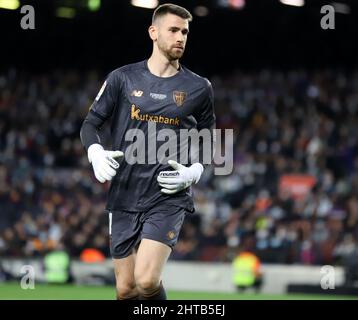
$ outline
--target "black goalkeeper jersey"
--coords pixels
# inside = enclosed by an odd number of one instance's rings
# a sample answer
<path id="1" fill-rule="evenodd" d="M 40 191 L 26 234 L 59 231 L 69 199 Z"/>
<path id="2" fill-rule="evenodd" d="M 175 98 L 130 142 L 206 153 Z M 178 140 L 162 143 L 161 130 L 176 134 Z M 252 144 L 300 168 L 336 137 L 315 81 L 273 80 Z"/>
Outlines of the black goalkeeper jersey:
<path id="1" fill-rule="evenodd" d="M 153 158 L 153 152 L 148 160 L 148 155 L 154 146 L 156 151 L 171 139 L 158 138 L 157 132 L 161 131 L 167 135 L 174 132 L 178 138 L 180 129 L 213 129 L 215 121 L 212 86 L 207 79 L 199 76 L 182 66 L 174 76 L 164 78 L 156 76 L 149 71 L 147 64 L 148 59 L 140 62 L 124 66 L 115 70 L 109 74 L 90 109 L 84 123 L 88 122 L 95 124 L 96 128 L 100 128 L 106 121 L 110 121 L 110 131 L 112 150 L 119 150 L 125 153 L 135 149 L 129 162 L 125 159 L 120 161 L 120 167 L 111 183 L 106 210 L 144 211 L 165 200 L 171 203 L 193 211 L 192 191 L 190 187 L 173 195 L 163 194 L 157 180 L 159 172 L 165 170 L 174 170 L 167 164 Z M 180 163 L 178 142 L 169 157 Z M 133 159 L 140 154 L 146 154 L 145 163 L 133 163 Z M 91 143 L 98 143 L 98 141 L 83 142 L 87 149 Z M 154 124 L 156 130 L 154 135 L 152 130 Z M 170 129 L 167 133 L 164 129 Z"/>

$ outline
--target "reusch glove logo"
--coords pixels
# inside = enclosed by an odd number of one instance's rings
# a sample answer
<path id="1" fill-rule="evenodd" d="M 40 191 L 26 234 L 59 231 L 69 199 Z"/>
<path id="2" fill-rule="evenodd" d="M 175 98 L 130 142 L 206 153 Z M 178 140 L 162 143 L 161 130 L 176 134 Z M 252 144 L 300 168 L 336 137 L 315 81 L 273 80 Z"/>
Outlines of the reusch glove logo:
<path id="1" fill-rule="evenodd" d="M 106 156 L 106 159 L 110 162 L 114 169 L 118 169 L 119 167 L 118 161 L 117 163 L 114 159 L 113 159 L 110 157 Z"/>
<path id="2" fill-rule="evenodd" d="M 162 172 L 161 171 L 160 176 L 178 176 L 179 174 L 179 172 L 177 171 L 173 171 L 175 172 Z"/>

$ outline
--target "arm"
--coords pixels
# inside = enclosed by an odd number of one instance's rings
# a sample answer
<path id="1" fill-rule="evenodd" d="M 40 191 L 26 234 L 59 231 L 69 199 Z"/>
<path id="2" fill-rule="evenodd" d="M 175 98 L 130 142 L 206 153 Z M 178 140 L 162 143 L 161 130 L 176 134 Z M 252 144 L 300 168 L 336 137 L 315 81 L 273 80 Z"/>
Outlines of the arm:
<path id="1" fill-rule="evenodd" d="M 80 138 L 83 145 L 87 152 L 92 143 L 93 144 L 101 144 L 100 138 L 98 134 L 106 120 L 96 114 L 90 110 L 82 124 L 80 132 Z"/>
<path id="2" fill-rule="evenodd" d="M 210 135 L 209 140 L 199 139 L 199 144 L 199 148 L 193 160 L 194 163 L 199 163 L 203 166 L 203 170 L 210 165 L 213 159 L 215 150 L 215 130 L 216 118 L 214 110 L 214 96 L 213 89 L 211 83 L 207 81 L 206 93 L 202 104 L 200 108 L 194 113 L 194 117 L 197 121 L 197 129 L 199 133 L 199 137 L 200 139 L 200 131 L 207 130 Z"/>
<path id="3" fill-rule="evenodd" d="M 96 178 L 102 183 L 110 180 L 114 177 L 116 173 L 115 169 L 119 169 L 119 164 L 114 158 L 123 157 L 123 152 L 119 151 L 105 151 L 101 143 L 98 133 L 107 119 L 111 116 L 115 107 L 115 87 L 116 80 L 112 72 L 102 86 L 83 123 L 81 127 L 80 134 L 81 141 L 87 152 L 89 161 L 92 165 Z"/>

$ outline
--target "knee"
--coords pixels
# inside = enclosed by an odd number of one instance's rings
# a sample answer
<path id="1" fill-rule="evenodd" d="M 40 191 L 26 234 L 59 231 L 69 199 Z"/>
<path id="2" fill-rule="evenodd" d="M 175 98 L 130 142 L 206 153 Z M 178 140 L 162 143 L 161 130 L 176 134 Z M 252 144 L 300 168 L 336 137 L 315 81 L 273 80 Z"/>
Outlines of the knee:
<path id="1" fill-rule="evenodd" d="M 136 279 L 136 283 L 138 290 L 142 293 L 150 293 L 158 289 L 158 288 L 160 284 L 160 280 L 156 277 L 146 276 L 141 276 L 143 277 L 139 277 Z"/>
<path id="2" fill-rule="evenodd" d="M 131 285 L 118 285 L 117 283 L 116 288 L 117 300 L 121 300 L 130 299 L 134 298 L 138 296 L 138 293 L 135 284 Z"/>

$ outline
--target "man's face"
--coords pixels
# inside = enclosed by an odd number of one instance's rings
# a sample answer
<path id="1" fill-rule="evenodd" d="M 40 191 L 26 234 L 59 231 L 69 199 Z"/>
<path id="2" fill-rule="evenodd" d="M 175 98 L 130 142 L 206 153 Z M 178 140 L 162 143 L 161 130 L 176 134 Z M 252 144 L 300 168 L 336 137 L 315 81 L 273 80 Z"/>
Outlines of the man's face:
<path id="1" fill-rule="evenodd" d="M 167 14 L 159 18 L 155 24 L 157 28 L 157 45 L 160 51 L 170 60 L 176 60 L 182 57 L 184 52 L 188 34 L 189 30 L 189 21 L 173 14 Z"/>

